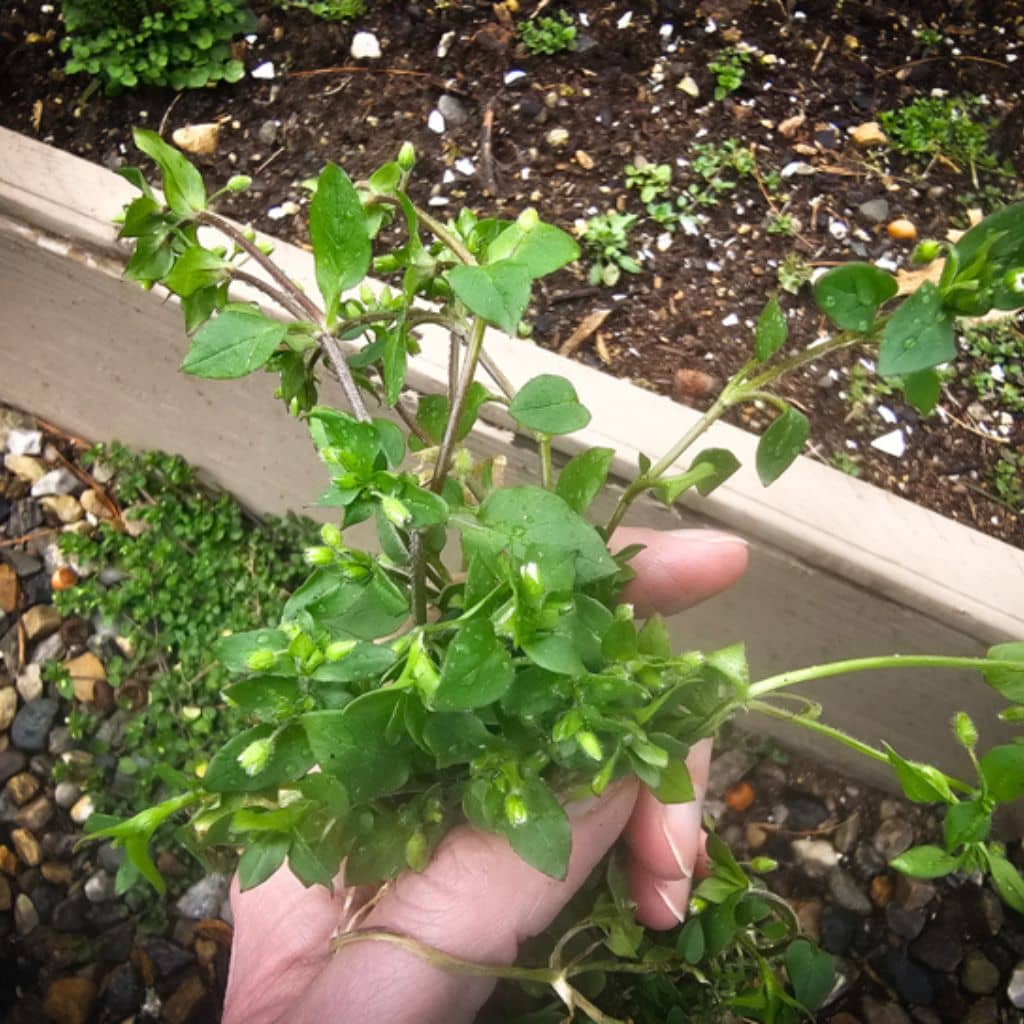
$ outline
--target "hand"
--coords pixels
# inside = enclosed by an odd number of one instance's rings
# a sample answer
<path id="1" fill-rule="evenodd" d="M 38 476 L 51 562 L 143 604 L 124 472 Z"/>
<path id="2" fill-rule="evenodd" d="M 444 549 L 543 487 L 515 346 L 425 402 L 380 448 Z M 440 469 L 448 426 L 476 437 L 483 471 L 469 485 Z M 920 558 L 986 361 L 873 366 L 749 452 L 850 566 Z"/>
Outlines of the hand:
<path id="1" fill-rule="evenodd" d="M 621 834 L 631 849 L 631 885 L 640 920 L 651 928 L 671 928 L 682 920 L 702 845 L 701 808 L 708 775 L 710 740 L 693 747 L 687 761 L 697 796 L 690 804 L 662 805 L 632 777 L 611 785 L 601 798 L 566 807 L 573 824 L 573 846 L 567 879 L 559 883 L 531 868 L 514 853 L 505 838 L 462 825 L 442 840 L 425 872 L 402 874 L 361 923 L 404 933 L 458 957 L 497 964 L 513 963 L 520 942 L 546 928 Z M 469 1024 L 493 990 L 494 980 L 448 973 L 392 945 L 367 940 L 332 956 L 329 945 L 352 903 L 339 876 L 333 896 L 321 886 L 305 889 L 285 866 L 259 888 L 241 894 L 233 883 L 234 942 L 222 1024 Z M 663 533 L 646 529 L 622 529 L 614 537 L 619 546 L 640 542 L 648 546 L 632 562 L 638 574 L 624 595 L 641 617 L 656 612 L 671 614 L 707 598 L 735 582 L 746 568 L 747 548 L 740 539 L 704 530 Z"/>

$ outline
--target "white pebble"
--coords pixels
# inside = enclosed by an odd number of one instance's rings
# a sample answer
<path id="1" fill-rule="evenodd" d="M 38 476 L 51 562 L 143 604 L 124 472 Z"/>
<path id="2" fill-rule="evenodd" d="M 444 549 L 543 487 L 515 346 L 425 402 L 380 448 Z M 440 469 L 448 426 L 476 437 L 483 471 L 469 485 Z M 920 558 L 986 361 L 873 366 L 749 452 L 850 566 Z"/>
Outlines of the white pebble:
<path id="1" fill-rule="evenodd" d="M 428 129 L 437 134 L 443 134 L 446 127 L 445 119 L 439 110 L 433 109 L 429 115 L 427 125 Z"/>
<path id="2" fill-rule="evenodd" d="M 443 34 L 438 44 L 436 53 L 438 58 L 442 59 L 448 56 L 456 36 L 455 30 L 451 30 Z"/>
<path id="3" fill-rule="evenodd" d="M 722 325 L 728 327 L 736 326 L 739 322 L 738 314 L 732 313 L 723 318 L 721 322 Z"/>
<path id="4" fill-rule="evenodd" d="M 286 215 L 284 209 L 280 206 L 273 206 L 267 212 L 268 219 L 275 221 L 283 219 Z"/>
<path id="5" fill-rule="evenodd" d="M 379 59 L 382 53 L 379 41 L 375 34 L 363 31 L 355 34 L 351 43 L 350 52 L 351 57 L 358 60 L 362 59 L 369 60 Z"/>
<path id="6" fill-rule="evenodd" d="M 14 428 L 9 433 L 7 439 L 7 450 L 10 454 L 19 455 L 39 455 L 42 450 L 42 433 L 37 430 Z"/>
<path id="7" fill-rule="evenodd" d="M 472 176 L 475 172 L 475 165 L 472 159 L 465 157 L 461 157 L 454 162 L 455 169 L 460 173 L 466 176 Z"/>
<path id="8" fill-rule="evenodd" d="M 895 430 L 874 439 L 870 442 L 872 447 L 886 454 L 899 458 L 903 456 L 906 446 L 906 442 L 902 430 Z"/>
<path id="9" fill-rule="evenodd" d="M 889 407 L 883 405 L 878 405 L 877 410 L 878 414 L 883 421 L 890 424 L 894 424 L 899 421 L 896 415 Z"/>
<path id="10" fill-rule="evenodd" d="M 617 28 L 621 30 L 628 28 L 632 22 L 633 13 L 630 9 L 622 15 L 618 20 L 617 24 Z"/>
<path id="11" fill-rule="evenodd" d="M 251 77 L 258 80 L 273 80 L 275 77 L 275 67 L 272 61 L 268 61 L 260 64 L 250 72 Z"/>
<path id="12" fill-rule="evenodd" d="M 526 71 L 515 69 L 505 73 L 504 77 L 504 81 L 506 85 L 512 84 L 526 77 Z"/>

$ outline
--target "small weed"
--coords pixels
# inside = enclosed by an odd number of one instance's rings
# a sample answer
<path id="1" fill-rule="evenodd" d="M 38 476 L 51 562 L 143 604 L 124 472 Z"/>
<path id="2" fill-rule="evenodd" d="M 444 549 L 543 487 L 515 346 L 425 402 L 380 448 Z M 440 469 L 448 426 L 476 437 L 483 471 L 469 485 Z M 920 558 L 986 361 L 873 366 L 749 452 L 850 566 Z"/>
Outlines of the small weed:
<path id="1" fill-rule="evenodd" d="M 899 388 L 894 384 L 870 370 L 860 360 L 850 368 L 846 390 L 847 399 L 850 405 L 850 411 L 847 420 L 856 421 L 864 419 L 879 400 L 897 393 Z"/>
<path id="2" fill-rule="evenodd" d="M 789 252 L 778 268 L 777 276 L 780 287 L 785 291 L 791 294 L 797 294 L 804 285 L 811 279 L 813 269 L 797 252 Z"/>
<path id="3" fill-rule="evenodd" d="M 625 168 L 625 177 L 627 188 L 638 190 L 641 201 L 646 204 L 650 204 L 662 198 L 669 192 L 672 178 L 672 167 L 667 164 L 653 164 L 639 158 L 636 164 L 627 164 Z"/>
<path id="4" fill-rule="evenodd" d="M 862 473 L 862 468 L 854 458 L 844 451 L 838 451 L 833 453 L 830 460 L 833 467 L 853 477 L 860 477 Z"/>
<path id="5" fill-rule="evenodd" d="M 1000 321 L 974 324 L 965 328 L 961 340 L 961 349 L 973 359 L 983 364 L 982 368 L 969 375 L 967 379 L 981 401 L 990 403 L 1010 413 L 1024 413 L 1024 333 L 1013 319 L 1008 318 Z"/>
<path id="6" fill-rule="evenodd" d="M 786 237 L 794 237 L 797 233 L 797 229 L 795 219 L 791 214 L 784 212 L 770 214 L 766 227 L 766 232 L 770 235 L 778 235 Z"/>
<path id="7" fill-rule="evenodd" d="M 627 253 L 629 232 L 637 220 L 637 216 L 610 212 L 594 216 L 587 221 L 582 237 L 583 245 L 594 261 L 589 274 L 591 284 L 613 286 L 618 282 L 621 272 L 639 273 L 641 268 L 635 259 Z"/>
<path id="8" fill-rule="evenodd" d="M 720 51 L 713 60 L 709 62 L 708 67 L 715 77 L 716 83 L 714 98 L 719 101 L 740 89 L 745 79 L 746 67 L 750 61 L 750 52 L 734 47 L 729 47 Z"/>
<path id="9" fill-rule="evenodd" d="M 560 11 L 557 17 L 545 15 L 523 22 L 519 29 L 520 39 L 529 53 L 536 55 L 551 55 L 576 49 L 576 28 L 572 17 L 565 11 Z"/>
<path id="10" fill-rule="evenodd" d="M 1024 455 L 1017 452 L 1004 450 L 989 474 L 989 483 L 1001 502 L 1018 514 L 1024 513 Z"/>
<path id="11" fill-rule="evenodd" d="M 938 47 L 943 41 L 943 34 L 939 31 L 929 26 L 923 26 L 913 31 L 913 36 L 916 42 L 925 49 Z"/>
<path id="12" fill-rule="evenodd" d="M 347 21 L 358 17 L 366 12 L 366 0 L 277 0 L 277 6 L 285 9 L 292 8 L 303 9 L 324 20 L 331 21 Z"/>
<path id="13" fill-rule="evenodd" d="M 974 120 L 973 115 L 981 105 L 979 99 L 969 96 L 941 98 L 920 97 L 902 108 L 883 112 L 879 116 L 879 122 L 886 133 L 895 152 L 912 157 L 941 158 L 961 166 L 993 168 L 998 167 L 998 160 L 989 147 L 990 120 Z"/>

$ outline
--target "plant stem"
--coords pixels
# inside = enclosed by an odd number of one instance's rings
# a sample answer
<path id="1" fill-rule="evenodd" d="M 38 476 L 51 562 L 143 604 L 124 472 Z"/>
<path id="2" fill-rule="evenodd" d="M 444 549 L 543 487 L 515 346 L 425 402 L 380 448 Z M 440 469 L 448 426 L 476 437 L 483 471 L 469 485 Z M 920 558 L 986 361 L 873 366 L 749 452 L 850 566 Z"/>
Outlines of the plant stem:
<path id="1" fill-rule="evenodd" d="M 830 725 L 797 713 L 789 712 L 766 702 L 755 700 L 748 705 L 749 710 L 798 725 L 803 728 L 828 737 L 857 752 L 875 761 L 891 766 L 889 758 L 885 752 L 862 741 Z M 969 794 L 974 792 L 974 788 L 962 781 L 948 775 L 944 775 L 950 787 L 964 793 Z"/>
<path id="2" fill-rule="evenodd" d="M 307 319 L 305 311 L 299 304 L 295 302 L 293 297 L 278 289 L 268 282 L 239 268 L 231 267 L 231 277 L 260 291 L 284 310 L 302 322 Z"/>
<path id="3" fill-rule="evenodd" d="M 773 383 L 803 365 L 855 344 L 873 340 L 871 337 L 844 331 L 828 342 L 799 352 L 768 367 L 747 382 L 746 388 L 755 391 Z M 879 320 L 875 330 L 880 330 L 884 320 Z"/>
<path id="4" fill-rule="evenodd" d="M 425 624 L 427 617 L 426 571 L 426 555 L 421 532 L 415 529 L 410 535 L 410 558 L 412 574 L 412 608 L 415 621 L 417 625 Z"/>
<path id="5" fill-rule="evenodd" d="M 318 333 L 318 338 L 330 361 L 347 400 L 356 418 L 364 422 L 370 422 L 371 418 L 349 368 L 343 351 L 338 340 L 326 329 Z"/>
<path id="6" fill-rule="evenodd" d="M 457 438 L 458 427 L 465 404 L 469 388 L 474 378 L 477 365 L 481 354 L 486 327 L 483 318 L 475 317 L 472 326 L 465 359 L 451 405 L 430 488 L 435 492 L 439 493 L 446 477 Z"/>
<path id="7" fill-rule="evenodd" d="M 552 445 L 552 435 L 542 433 L 537 435 L 541 474 L 541 485 L 547 490 L 553 490 Z"/>
<path id="8" fill-rule="evenodd" d="M 1024 671 L 1024 662 L 978 658 L 929 655 L 886 655 L 846 660 L 794 670 L 769 677 L 754 683 L 749 687 L 748 694 L 750 698 L 757 698 L 776 690 L 801 683 L 843 674 L 893 668 L 960 668 L 981 670 L 1005 668 Z"/>

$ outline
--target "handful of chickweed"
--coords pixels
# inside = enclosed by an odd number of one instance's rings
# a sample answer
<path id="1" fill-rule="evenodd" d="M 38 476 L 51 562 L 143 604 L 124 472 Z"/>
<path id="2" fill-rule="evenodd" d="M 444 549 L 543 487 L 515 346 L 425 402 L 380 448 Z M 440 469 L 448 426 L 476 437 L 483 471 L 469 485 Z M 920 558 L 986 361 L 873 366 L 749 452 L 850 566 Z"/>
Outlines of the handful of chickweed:
<path id="1" fill-rule="evenodd" d="M 565 801 L 603 791 L 616 778 L 635 774 L 665 803 L 694 798 L 684 759 L 690 747 L 740 711 L 758 711 L 821 731 L 893 767 L 908 798 L 945 805 L 945 844 L 908 850 L 893 867 L 922 877 L 983 870 L 1009 904 L 1024 912 L 1024 881 L 988 832 L 994 808 L 1024 794 L 1024 743 L 977 752 L 978 731 L 962 713 L 953 732 L 977 770 L 967 782 L 858 741 L 773 698 L 797 683 L 891 666 L 974 668 L 1009 701 L 1004 719 L 1024 718 L 1024 643 L 1002 644 L 985 659 L 894 655 L 817 666 L 753 681 L 740 642 L 723 650 L 674 652 L 660 617 L 641 623 L 619 598 L 637 548 L 611 552 L 607 542 L 636 497 L 649 492 L 669 504 L 690 490 L 706 496 L 739 469 L 737 457 L 721 448 L 691 451 L 706 429 L 732 406 L 760 399 L 778 411 L 757 449 L 756 471 L 767 486 L 795 460 L 809 435 L 807 418 L 770 390 L 780 377 L 807 362 L 853 346 L 872 352 L 880 370 L 925 414 L 939 395 L 936 367 L 954 358 L 954 318 L 1024 303 L 1024 205 L 1003 209 L 951 244 L 924 243 L 919 256 L 946 259 L 941 279 L 899 300 L 893 276 L 865 262 L 838 267 L 818 279 L 813 293 L 835 334 L 809 351 L 787 351 L 787 318 L 777 298 L 769 299 L 756 325 L 751 356 L 696 425 L 656 460 L 644 459 L 607 523 L 591 522 L 589 507 L 606 484 L 615 452 L 588 448 L 555 472 L 551 439 L 584 428 L 591 417 L 568 379 L 545 374 L 514 390 L 488 354 L 487 329 L 516 333 L 535 282 L 577 258 L 577 242 L 529 209 L 511 222 L 464 212 L 444 223 L 416 205 L 406 190 L 415 159 L 410 145 L 359 183 L 330 163 L 316 181 L 308 219 L 320 302 L 314 301 L 275 264 L 268 247 L 215 212 L 198 170 L 150 131 L 134 137 L 162 174 L 162 196 L 134 169 L 122 172 L 142 193 L 124 211 L 121 234 L 135 245 L 125 275 L 148 288 L 159 284 L 179 297 L 190 340 L 184 372 L 218 380 L 266 370 L 279 376 L 278 397 L 307 424 L 330 481 L 318 503 L 338 513 L 306 555 L 311 575 L 289 600 L 278 623 L 221 641 L 218 658 L 238 679 L 223 696 L 250 717 L 252 727 L 223 741 L 191 788 L 133 818 L 94 831 L 125 846 L 134 870 L 161 887 L 146 844 L 160 823 L 186 810 L 205 847 L 238 852 L 241 886 L 256 887 L 285 863 L 304 884 L 331 886 L 343 863 L 347 884 L 381 884 L 405 870 L 423 870 L 444 833 L 461 821 L 503 836 L 527 863 L 556 879 L 565 876 L 572 842 Z M 660 979 L 690 1008 L 706 1002 L 756 1020 L 794 1021 L 829 996 L 832 961 L 801 936 L 792 914 L 758 880 L 771 862 L 742 865 L 712 836 L 712 875 L 697 887 L 688 923 L 673 934 L 649 934 L 636 924 L 621 869 L 614 855 L 573 906 L 578 916 L 544 964 L 516 972 L 595 1020 L 614 1020 L 590 1000 L 596 975 L 629 971 L 621 999 L 641 999 L 641 977 Z M 494 459 L 473 454 L 472 425 L 489 406 L 501 406 L 537 447 L 537 482 L 503 487 Z M 441 324 L 450 337 L 450 379 L 443 393 L 406 395 L 406 373 L 422 323 Z M 319 377 L 335 374 L 348 404 L 343 410 L 318 403 Z M 376 529 L 379 550 L 371 554 L 347 540 L 349 528 L 365 521 Z M 235 281 L 257 290 L 269 309 L 229 295 Z M 398 224 L 405 240 L 381 250 L 382 227 Z M 405 936 L 407 947 L 429 959 L 436 953 Z M 371 941 L 381 935 L 356 931 L 338 941 Z M 391 282 L 379 287 L 366 279 L 371 269 Z"/>

